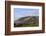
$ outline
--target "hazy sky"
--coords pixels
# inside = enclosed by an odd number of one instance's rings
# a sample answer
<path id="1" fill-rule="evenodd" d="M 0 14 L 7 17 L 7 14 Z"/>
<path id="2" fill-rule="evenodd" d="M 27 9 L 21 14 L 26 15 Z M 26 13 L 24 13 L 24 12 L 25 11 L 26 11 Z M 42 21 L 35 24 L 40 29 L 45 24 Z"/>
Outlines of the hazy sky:
<path id="1" fill-rule="evenodd" d="M 27 16 L 39 16 L 39 9 L 35 9 L 23 8 L 14 8 L 14 18 L 16 19 Z"/>

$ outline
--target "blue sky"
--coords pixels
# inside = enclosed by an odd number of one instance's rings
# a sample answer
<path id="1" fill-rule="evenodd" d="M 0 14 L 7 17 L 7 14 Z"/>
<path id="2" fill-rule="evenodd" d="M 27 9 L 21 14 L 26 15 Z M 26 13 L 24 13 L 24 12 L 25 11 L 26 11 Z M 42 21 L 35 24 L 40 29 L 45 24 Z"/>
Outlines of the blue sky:
<path id="1" fill-rule="evenodd" d="M 23 8 L 14 8 L 14 18 L 17 19 L 22 18 L 20 17 L 31 16 L 39 16 L 39 9 L 35 9 Z"/>

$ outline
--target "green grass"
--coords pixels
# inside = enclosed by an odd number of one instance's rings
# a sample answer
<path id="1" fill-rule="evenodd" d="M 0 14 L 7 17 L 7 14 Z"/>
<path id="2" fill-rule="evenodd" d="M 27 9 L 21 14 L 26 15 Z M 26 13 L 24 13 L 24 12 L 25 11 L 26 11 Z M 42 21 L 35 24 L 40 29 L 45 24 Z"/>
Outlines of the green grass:
<path id="1" fill-rule="evenodd" d="M 20 24 L 16 25 L 16 27 L 31 27 L 40 26 L 37 24 Z"/>

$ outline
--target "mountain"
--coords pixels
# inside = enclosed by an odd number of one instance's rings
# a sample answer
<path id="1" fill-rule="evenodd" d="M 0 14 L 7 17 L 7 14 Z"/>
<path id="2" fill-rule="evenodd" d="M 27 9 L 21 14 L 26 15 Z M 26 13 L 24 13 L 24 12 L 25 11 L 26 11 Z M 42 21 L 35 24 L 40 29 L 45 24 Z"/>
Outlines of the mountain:
<path id="1" fill-rule="evenodd" d="M 27 17 L 22 17 L 19 19 L 14 21 L 14 26 L 21 25 L 22 26 L 26 24 L 38 24 L 39 22 L 39 16 L 25 16 Z"/>

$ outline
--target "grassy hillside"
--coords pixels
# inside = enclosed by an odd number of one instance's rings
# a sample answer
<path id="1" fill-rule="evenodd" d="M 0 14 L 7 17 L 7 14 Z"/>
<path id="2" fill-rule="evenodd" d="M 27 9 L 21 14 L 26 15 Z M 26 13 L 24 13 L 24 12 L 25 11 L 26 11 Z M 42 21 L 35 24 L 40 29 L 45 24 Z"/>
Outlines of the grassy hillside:
<path id="1" fill-rule="evenodd" d="M 39 17 L 37 16 L 26 16 L 28 17 L 23 17 L 17 20 L 17 22 L 15 19 L 14 26 L 15 27 L 30 27 L 39 26 L 39 22 L 37 21 L 39 21 Z M 19 22 L 19 23 L 18 24 L 18 22 Z"/>

